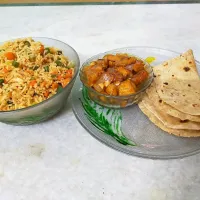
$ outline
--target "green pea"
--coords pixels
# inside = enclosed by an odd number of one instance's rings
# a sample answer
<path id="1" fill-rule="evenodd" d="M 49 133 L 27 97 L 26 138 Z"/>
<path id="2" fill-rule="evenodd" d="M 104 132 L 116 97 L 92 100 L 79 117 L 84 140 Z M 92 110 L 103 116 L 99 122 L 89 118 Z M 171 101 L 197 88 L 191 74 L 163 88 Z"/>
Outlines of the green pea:
<path id="1" fill-rule="evenodd" d="M 38 69 L 39 67 L 40 66 L 37 66 L 33 67 L 33 69 L 34 71 Z"/>
<path id="2" fill-rule="evenodd" d="M 0 79 L 0 85 L 2 86 L 4 82 L 4 79 Z"/>
<path id="3" fill-rule="evenodd" d="M 57 66 L 63 66 L 63 64 L 60 60 L 56 60 L 55 62 Z"/>
<path id="4" fill-rule="evenodd" d="M 29 57 L 29 61 L 34 62 L 35 62 L 36 58 L 36 57 L 32 55 L 32 56 Z"/>
<path id="5" fill-rule="evenodd" d="M 12 64 L 15 68 L 19 67 L 19 63 L 18 62 L 14 60 L 12 63 Z"/>
<path id="6" fill-rule="evenodd" d="M 74 68 L 75 64 L 71 62 L 69 62 L 66 68 Z"/>
<path id="7" fill-rule="evenodd" d="M 51 53 L 50 48 L 46 47 L 48 48 L 45 48 L 45 55 L 49 53 Z"/>
<path id="8" fill-rule="evenodd" d="M 45 72 L 49 72 L 49 66 L 45 66 L 44 69 Z"/>
<path id="9" fill-rule="evenodd" d="M 63 87 L 59 84 L 58 88 L 57 89 L 57 93 L 59 93 L 63 91 Z"/>
<path id="10" fill-rule="evenodd" d="M 52 78 L 56 78 L 58 76 L 56 74 L 52 74 L 51 76 Z"/>

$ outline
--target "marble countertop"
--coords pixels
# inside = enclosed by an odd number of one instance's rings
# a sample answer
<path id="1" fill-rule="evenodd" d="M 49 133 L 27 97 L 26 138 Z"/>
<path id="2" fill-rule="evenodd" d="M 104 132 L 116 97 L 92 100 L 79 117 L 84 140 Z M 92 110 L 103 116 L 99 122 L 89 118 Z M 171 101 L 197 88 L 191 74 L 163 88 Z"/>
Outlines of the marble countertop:
<path id="1" fill-rule="evenodd" d="M 199 173 L 200 159 L 200 154 L 182 159 L 172 160 L 152 160 L 128 156 L 107 147 L 96 140 L 85 130 L 80 125 L 73 114 L 69 100 L 65 109 L 52 120 L 36 125 L 22 127 L 0 124 L 0 200 L 103 200 L 198 200 L 200 196 L 200 177 Z M 142 5 L 72 6 L 0 7 L 0 41 L 18 37 L 29 36 L 40 36 L 56 38 L 70 44 L 75 48 L 80 56 L 81 62 L 94 54 L 115 48 L 127 46 L 155 46 L 182 52 L 191 47 L 194 51 L 196 58 L 200 60 L 200 4 L 168 5 L 164 4 L 158 5 Z"/>

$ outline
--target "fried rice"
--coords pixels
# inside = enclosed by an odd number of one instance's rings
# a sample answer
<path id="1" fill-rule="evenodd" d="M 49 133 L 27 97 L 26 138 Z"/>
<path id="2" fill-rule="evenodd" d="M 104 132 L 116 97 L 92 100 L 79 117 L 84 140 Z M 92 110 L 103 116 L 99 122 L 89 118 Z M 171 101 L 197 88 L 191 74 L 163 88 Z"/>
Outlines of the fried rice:
<path id="1" fill-rule="evenodd" d="M 45 47 L 41 42 L 35 41 L 31 38 L 25 38 L 21 39 L 18 39 L 14 41 L 9 41 L 0 46 L 0 111 L 6 111 L 19 109 L 34 105 L 43 101 L 51 97 L 64 88 L 69 83 L 72 78 L 74 74 L 74 67 L 73 63 L 69 61 L 67 57 L 63 55 L 62 51 L 54 47 Z"/>

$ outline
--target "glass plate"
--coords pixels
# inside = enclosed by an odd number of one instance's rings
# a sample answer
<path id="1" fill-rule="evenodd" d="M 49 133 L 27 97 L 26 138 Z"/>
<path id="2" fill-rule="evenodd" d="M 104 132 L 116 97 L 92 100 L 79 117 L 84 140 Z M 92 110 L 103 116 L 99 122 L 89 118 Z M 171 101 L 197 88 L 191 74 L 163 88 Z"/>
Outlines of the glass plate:
<path id="1" fill-rule="evenodd" d="M 72 107 L 75 115 L 84 128 L 94 137 L 108 146 L 119 151 L 135 156 L 156 159 L 167 159 L 180 158 L 192 155 L 200 152 L 200 138 L 182 138 L 171 135 L 163 131 L 152 123 L 140 110 L 137 105 L 130 106 L 124 109 L 113 109 L 105 108 L 96 104 L 89 99 L 87 95 L 87 90 L 82 85 L 79 79 L 77 79 L 72 91 Z M 154 57 L 157 59 L 150 65 L 154 66 L 173 57 L 180 55 L 180 53 L 157 48 L 145 47 L 132 47 L 134 54 L 143 58 L 150 57 Z M 196 61 L 198 70 L 200 73 L 200 63 Z"/>

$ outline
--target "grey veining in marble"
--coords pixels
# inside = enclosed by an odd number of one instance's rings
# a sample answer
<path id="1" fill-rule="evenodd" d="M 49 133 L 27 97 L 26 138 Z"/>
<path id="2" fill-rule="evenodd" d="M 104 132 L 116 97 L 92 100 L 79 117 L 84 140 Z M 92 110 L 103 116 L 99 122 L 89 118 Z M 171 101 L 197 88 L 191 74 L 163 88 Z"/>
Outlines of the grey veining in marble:
<path id="1" fill-rule="evenodd" d="M 0 123 L 0 200 L 103 200 L 200 200 L 200 177 L 199 173 L 200 155 L 190 157 L 178 160 L 170 160 L 166 161 L 142 159 L 135 157 L 131 157 L 113 150 L 98 142 L 85 131 L 77 121 L 72 112 L 70 102 L 68 102 L 64 111 L 49 121 L 36 125 L 24 127 L 16 127 Z M 155 46 L 182 52 L 191 47 L 194 51 L 196 58 L 200 60 L 200 4 L 173 5 L 143 5 L 87 6 L 7 7 L 0 7 L 0 40 L 4 41 L 13 38 L 25 36 L 40 36 L 56 38 L 68 43 L 76 49 L 80 56 L 81 62 L 93 55 L 110 49 L 127 46 Z"/>

